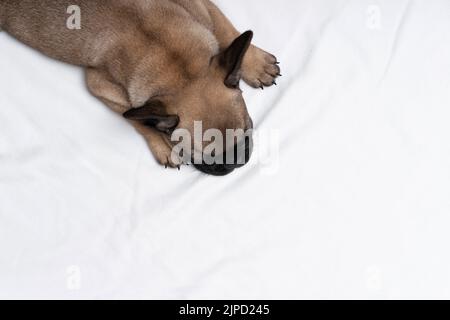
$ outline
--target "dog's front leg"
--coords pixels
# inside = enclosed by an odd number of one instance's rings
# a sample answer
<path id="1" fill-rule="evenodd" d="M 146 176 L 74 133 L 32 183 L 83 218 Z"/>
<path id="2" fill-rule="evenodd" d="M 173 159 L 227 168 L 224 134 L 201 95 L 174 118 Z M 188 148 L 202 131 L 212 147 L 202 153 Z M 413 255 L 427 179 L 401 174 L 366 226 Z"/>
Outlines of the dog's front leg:
<path id="1" fill-rule="evenodd" d="M 106 104 L 112 110 L 117 113 L 122 114 L 132 108 L 131 104 L 128 99 L 126 91 L 119 85 L 113 82 L 113 80 L 109 77 L 107 72 L 95 69 L 86 69 L 86 80 L 89 91 L 96 97 Z M 172 148 L 162 133 L 160 133 L 136 121 L 129 121 L 134 127 L 144 138 L 157 161 L 162 165 L 173 168 L 177 167 L 172 158 Z"/>
<path id="2" fill-rule="evenodd" d="M 277 58 L 273 55 L 253 45 L 251 45 L 244 58 L 242 68 L 242 78 L 246 83 L 255 88 L 262 88 L 276 84 L 276 78 L 281 76 Z M 213 22 L 214 33 L 219 43 L 221 50 L 225 50 L 240 34 L 228 19 L 221 11 L 218 7 L 209 0 L 203 0 Z"/>

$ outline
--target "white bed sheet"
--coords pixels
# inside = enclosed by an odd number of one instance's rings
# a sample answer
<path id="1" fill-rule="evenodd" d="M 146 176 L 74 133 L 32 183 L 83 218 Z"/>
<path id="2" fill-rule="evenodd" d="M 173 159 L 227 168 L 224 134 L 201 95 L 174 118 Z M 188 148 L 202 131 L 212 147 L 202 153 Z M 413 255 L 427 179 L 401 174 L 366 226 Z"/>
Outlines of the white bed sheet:
<path id="1" fill-rule="evenodd" d="M 179 172 L 160 168 L 154 161 L 141 137 L 124 121 L 87 93 L 81 69 L 55 62 L 23 46 L 4 33 L 0 33 L 0 298 L 152 298 L 205 299 L 360 298 L 450 298 L 450 125 L 450 0 L 278 0 L 220 0 L 216 2 L 242 31 L 254 29 L 256 44 L 276 54 L 282 63 L 283 74 L 278 86 L 262 92 L 246 88 L 246 98 L 257 128 L 265 133 L 272 132 L 273 142 L 257 144 L 256 156 L 248 166 L 225 178 L 207 177 L 188 167 Z"/>

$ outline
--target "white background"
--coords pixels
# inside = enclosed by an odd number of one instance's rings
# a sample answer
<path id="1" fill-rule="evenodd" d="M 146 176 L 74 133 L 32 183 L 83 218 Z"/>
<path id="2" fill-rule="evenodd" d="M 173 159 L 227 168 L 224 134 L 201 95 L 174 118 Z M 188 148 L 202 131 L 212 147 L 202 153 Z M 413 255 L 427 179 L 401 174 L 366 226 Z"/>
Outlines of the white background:
<path id="1" fill-rule="evenodd" d="M 256 44 L 276 54 L 282 63 L 283 75 L 278 86 L 262 92 L 246 88 L 246 98 L 257 128 L 276 137 L 274 145 L 263 138 L 250 165 L 223 179 L 206 176 L 186 167 L 179 172 L 158 167 L 140 136 L 124 121 L 87 93 L 82 70 L 53 61 L 16 42 L 5 33 L 0 33 L 0 298 L 220 298 L 224 299 L 341 298 L 450 298 L 450 31 L 450 2 L 446 0 L 277 0 L 216 1 L 241 30 L 254 29 Z"/>

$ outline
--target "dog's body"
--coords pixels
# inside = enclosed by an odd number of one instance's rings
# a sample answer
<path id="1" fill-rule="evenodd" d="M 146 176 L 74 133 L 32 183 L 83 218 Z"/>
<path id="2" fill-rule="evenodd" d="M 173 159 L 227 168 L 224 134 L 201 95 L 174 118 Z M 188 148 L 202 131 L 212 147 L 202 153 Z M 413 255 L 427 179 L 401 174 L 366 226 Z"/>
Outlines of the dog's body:
<path id="1" fill-rule="evenodd" d="M 85 68 L 88 87 L 92 94 L 100 99 L 113 110 L 121 114 L 141 108 L 140 113 L 128 116 L 132 120 L 145 120 L 141 113 L 152 112 L 150 119 L 153 127 L 149 127 L 138 121 L 131 122 L 145 138 L 154 155 L 161 164 L 175 166 L 171 158 L 172 145 L 166 133 L 175 127 L 192 130 L 193 121 L 202 120 L 205 128 L 232 129 L 248 129 L 253 126 L 236 83 L 241 77 L 253 87 L 271 86 L 280 71 L 275 57 L 249 44 L 251 40 L 251 34 L 247 34 L 234 41 L 240 35 L 217 7 L 208 0 L 40 0 L 0 0 L 0 27 L 22 42 L 53 58 Z M 81 9 L 81 29 L 73 30 L 65 26 L 68 18 L 67 9 L 74 4 Z M 225 78 L 228 85 L 222 85 Z"/>

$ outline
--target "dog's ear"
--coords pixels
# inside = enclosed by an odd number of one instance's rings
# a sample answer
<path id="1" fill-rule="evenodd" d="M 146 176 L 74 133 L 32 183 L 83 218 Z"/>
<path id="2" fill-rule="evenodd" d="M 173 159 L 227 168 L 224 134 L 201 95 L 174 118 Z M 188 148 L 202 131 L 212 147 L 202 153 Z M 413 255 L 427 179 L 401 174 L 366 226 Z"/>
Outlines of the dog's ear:
<path id="1" fill-rule="evenodd" d="M 138 108 L 134 108 L 124 113 L 123 115 L 127 120 L 141 121 L 147 126 L 154 128 L 159 131 L 166 133 L 170 133 L 170 131 L 174 129 L 178 126 L 179 122 L 179 117 L 175 115 L 169 115 L 165 114 L 164 110 L 165 110 L 163 103 L 158 100 L 148 101 L 143 107 Z"/>
<path id="2" fill-rule="evenodd" d="M 250 45 L 253 38 L 253 31 L 247 31 L 237 38 L 233 42 L 221 55 L 220 62 L 227 72 L 227 76 L 225 80 L 225 85 L 231 88 L 235 88 L 239 86 L 239 82 L 241 79 L 241 70 L 242 62 L 247 51 Z"/>

